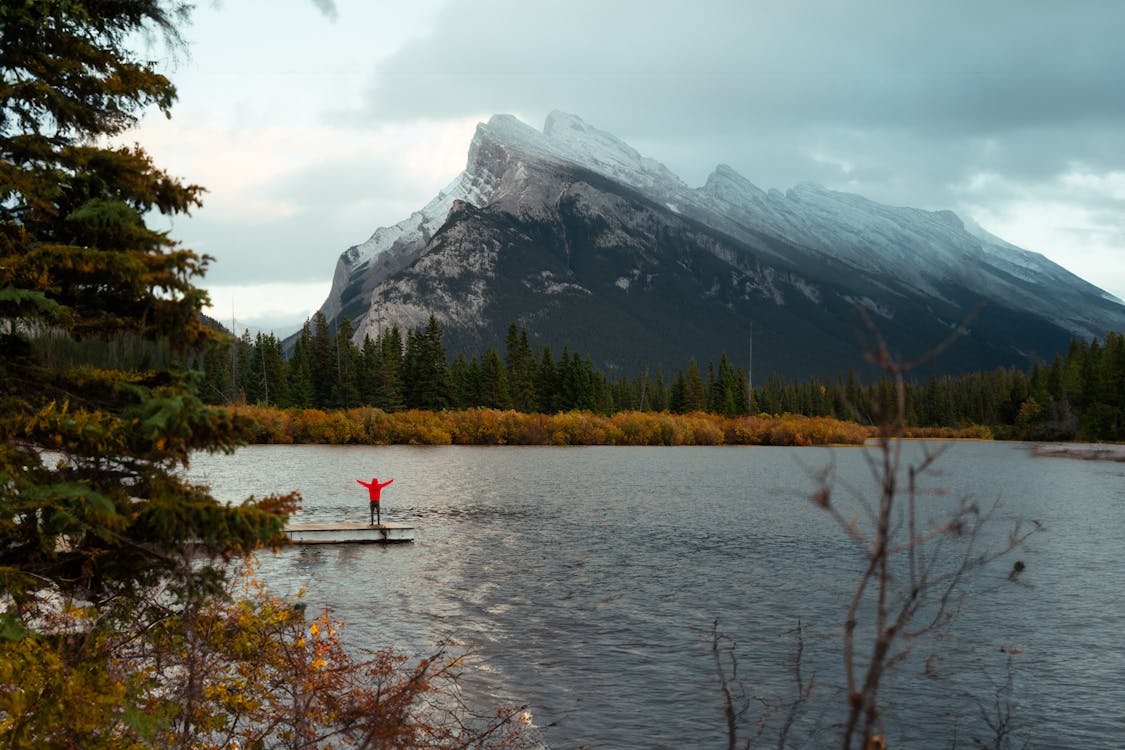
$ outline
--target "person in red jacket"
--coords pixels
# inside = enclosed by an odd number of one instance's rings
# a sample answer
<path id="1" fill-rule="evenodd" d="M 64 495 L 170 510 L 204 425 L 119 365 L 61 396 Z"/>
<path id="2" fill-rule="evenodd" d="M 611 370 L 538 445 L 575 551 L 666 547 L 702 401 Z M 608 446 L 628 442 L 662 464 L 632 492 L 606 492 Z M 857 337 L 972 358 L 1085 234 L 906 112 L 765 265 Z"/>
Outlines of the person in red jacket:
<path id="1" fill-rule="evenodd" d="M 393 478 L 386 481 L 387 482 L 380 483 L 377 477 L 372 477 L 371 482 L 367 482 L 357 479 L 356 481 L 368 489 L 370 502 L 371 521 L 371 525 L 381 524 L 380 511 L 380 501 L 382 489 L 393 482 Z"/>

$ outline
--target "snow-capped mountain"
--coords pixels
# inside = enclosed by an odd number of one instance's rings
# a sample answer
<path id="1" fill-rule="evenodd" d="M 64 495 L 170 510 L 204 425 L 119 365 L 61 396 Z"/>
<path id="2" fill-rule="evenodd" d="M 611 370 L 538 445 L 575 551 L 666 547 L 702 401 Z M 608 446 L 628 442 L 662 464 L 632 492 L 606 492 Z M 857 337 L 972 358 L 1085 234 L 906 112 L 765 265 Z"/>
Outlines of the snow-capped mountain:
<path id="1" fill-rule="evenodd" d="M 449 349 L 474 351 L 501 343 L 509 322 L 520 322 L 540 342 L 589 353 L 610 371 L 633 372 L 647 365 L 679 369 L 692 357 L 705 361 L 744 351 L 751 321 L 755 331 L 756 370 L 796 376 L 837 374 L 862 362 L 860 308 L 903 357 L 919 353 L 943 339 L 983 302 L 969 332 L 943 358 L 941 371 L 1028 364 L 1063 351 L 1071 336 L 1091 337 L 1125 329 L 1125 305 L 1038 254 L 1015 247 L 948 212 L 893 207 L 807 183 L 784 192 L 761 190 L 728 166 L 719 165 L 701 188 L 692 189 L 664 166 L 575 116 L 554 112 L 540 132 L 507 114 L 478 125 L 464 171 L 421 210 L 341 254 L 324 312 L 330 321 L 350 318 L 359 343 L 390 326 L 417 328 L 433 313 L 443 324 Z"/>

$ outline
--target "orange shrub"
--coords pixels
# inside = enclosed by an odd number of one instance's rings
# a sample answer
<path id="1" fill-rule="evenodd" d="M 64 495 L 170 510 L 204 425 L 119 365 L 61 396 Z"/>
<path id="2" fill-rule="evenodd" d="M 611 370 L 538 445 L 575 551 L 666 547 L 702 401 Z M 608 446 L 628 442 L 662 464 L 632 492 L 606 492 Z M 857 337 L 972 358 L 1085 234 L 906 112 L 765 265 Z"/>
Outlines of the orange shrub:
<path id="1" fill-rule="evenodd" d="M 357 437 L 357 442 L 370 445 L 385 445 L 393 443 L 391 436 L 395 433 L 394 422 L 394 415 L 387 413 L 381 409 L 369 407 L 358 407 L 347 412 L 350 419 L 357 423 L 356 431 Z"/>
<path id="2" fill-rule="evenodd" d="M 962 427 L 909 427 L 904 430 L 904 437 L 919 439 L 940 439 L 991 440 L 995 439 L 992 429 L 985 425 L 970 425 Z"/>
<path id="3" fill-rule="evenodd" d="M 725 431 L 724 437 L 725 443 L 733 445 L 761 445 L 766 444 L 766 437 L 769 420 L 758 417 L 737 417 L 726 420 L 724 427 Z"/>
<path id="4" fill-rule="evenodd" d="M 386 444 L 430 445 L 626 445 L 635 446 L 724 445 L 806 445 L 861 444 L 876 432 L 872 427 L 825 417 L 813 418 L 790 414 L 727 418 L 701 412 L 679 415 L 630 411 L 607 417 L 589 412 L 574 411 L 550 415 L 482 408 L 436 412 L 418 410 L 390 413 L 369 406 L 329 412 L 316 409 L 294 409 L 282 410 L 251 406 L 237 406 L 230 411 L 253 420 L 252 440 L 259 443 Z M 910 428 L 906 434 L 911 437 L 992 439 L 991 429 L 981 426 L 962 428 Z"/>
<path id="5" fill-rule="evenodd" d="M 357 432 L 355 424 L 343 412 L 337 411 L 327 412 L 317 409 L 306 409 L 295 412 L 294 426 L 295 442 L 334 445 L 351 443 Z"/>
<path id="6" fill-rule="evenodd" d="M 610 418 L 611 423 L 620 434 L 618 445 L 636 446 L 671 445 L 671 431 L 667 429 L 668 425 L 661 417 L 665 415 L 631 411 L 617 413 Z"/>
<path id="7" fill-rule="evenodd" d="M 588 412 L 571 411 L 554 415 L 548 418 L 546 427 L 549 443 L 553 445 L 615 445 L 622 436 L 620 430 L 607 418 Z"/>
<path id="8" fill-rule="evenodd" d="M 508 443 L 514 445 L 548 445 L 550 441 L 547 427 L 549 419 L 548 415 L 537 413 L 506 412 L 506 417 L 510 422 Z"/>
<path id="9" fill-rule="evenodd" d="M 291 431 L 285 423 L 285 413 L 279 410 L 259 408 L 259 407 L 242 405 L 229 407 L 230 412 L 248 419 L 253 423 L 253 433 L 248 437 L 251 442 L 258 443 L 281 443 L 287 441 L 292 442 Z"/>
<path id="10" fill-rule="evenodd" d="M 702 412 L 694 412 L 687 414 L 682 414 L 675 417 L 675 428 L 674 445 L 721 445 L 724 441 L 724 432 L 720 424 L 723 418 Z"/>
<path id="11" fill-rule="evenodd" d="M 452 443 L 452 433 L 446 420 L 441 414 L 430 411 L 418 410 L 411 410 L 393 414 L 392 443 L 410 445 L 447 445 Z"/>
<path id="12" fill-rule="evenodd" d="M 543 444 L 547 441 L 545 433 L 537 423 L 542 424 L 546 419 L 541 415 L 520 413 L 513 410 L 504 410 L 477 408 L 443 413 L 449 423 L 454 443 L 469 445 L 526 445 Z"/>

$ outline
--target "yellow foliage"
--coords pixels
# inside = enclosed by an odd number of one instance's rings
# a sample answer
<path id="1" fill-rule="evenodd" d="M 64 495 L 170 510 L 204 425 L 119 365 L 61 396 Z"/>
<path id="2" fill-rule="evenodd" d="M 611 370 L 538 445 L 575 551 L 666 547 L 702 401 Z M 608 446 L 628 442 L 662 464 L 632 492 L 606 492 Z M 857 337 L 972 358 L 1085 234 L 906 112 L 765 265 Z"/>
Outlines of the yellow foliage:
<path id="1" fill-rule="evenodd" d="M 285 444 L 290 443 L 386 445 L 618 445 L 635 446 L 786 445 L 795 446 L 845 444 L 858 445 L 875 434 L 871 427 L 827 417 L 807 417 L 793 414 L 728 417 L 702 412 L 683 414 L 625 411 L 608 417 L 590 412 L 571 411 L 550 415 L 484 408 L 440 411 L 413 410 L 389 413 L 369 406 L 335 411 L 312 409 L 279 410 L 255 406 L 232 407 L 234 411 L 255 423 L 254 439 L 261 443 Z M 919 436 L 991 439 L 991 431 L 982 426 L 956 430 L 932 428 L 907 432 Z"/>

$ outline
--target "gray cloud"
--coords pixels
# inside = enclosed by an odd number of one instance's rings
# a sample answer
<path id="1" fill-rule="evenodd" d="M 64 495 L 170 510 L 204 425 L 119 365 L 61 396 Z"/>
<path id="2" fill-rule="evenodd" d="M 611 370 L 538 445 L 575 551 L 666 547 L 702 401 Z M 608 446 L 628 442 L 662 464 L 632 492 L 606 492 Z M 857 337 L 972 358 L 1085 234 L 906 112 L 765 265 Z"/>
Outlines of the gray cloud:
<path id="1" fill-rule="evenodd" d="M 209 268 L 206 276 L 207 284 L 243 284 L 253 282 L 263 283 L 279 281 L 319 281 L 331 273 L 339 253 L 357 240 L 347 238 L 329 222 L 322 221 L 323 217 L 307 212 L 301 212 L 287 218 L 256 221 L 212 219 L 203 209 L 176 233 L 183 237 L 185 246 L 216 258 Z"/>
<path id="2" fill-rule="evenodd" d="M 514 112 L 538 119 L 554 107 L 571 111 L 633 142 L 660 142 L 689 158 L 687 143 L 743 145 L 720 159 L 748 161 L 773 148 L 780 153 L 826 145 L 869 164 L 875 151 L 894 161 L 927 148 L 940 154 L 936 167 L 955 155 L 969 167 L 1055 172 L 1072 161 L 1125 165 L 1119 126 L 1125 115 L 1125 99 L 1120 72 L 1125 66 L 1125 50 L 1116 31 L 1125 26 L 1125 4 L 1114 2 L 1061 3 L 1024 0 L 841 3 L 830 0 L 654 2 L 578 0 L 564 4 L 536 4 L 513 0 L 450 3 L 428 36 L 413 41 L 379 64 L 370 88 L 370 116 L 375 120 L 462 116 L 485 112 Z"/>
<path id="3" fill-rule="evenodd" d="M 290 111 L 315 111 L 323 123 L 352 129 L 513 113 L 538 128 L 553 108 L 573 112 L 668 165 L 690 184 L 699 185 L 718 162 L 728 163 L 761 187 L 785 188 L 809 180 L 897 205 L 973 210 L 1011 225 L 1025 202 L 1082 204 L 1089 222 L 1057 233 L 1105 249 L 1121 226 L 1121 201 L 1094 186 L 1077 186 L 1065 178 L 1076 169 L 1092 175 L 1125 172 L 1125 50 L 1118 33 L 1125 25 L 1125 4 L 1117 0 L 851 0 L 571 0 L 565 3 L 512 0 L 451 0 L 410 40 L 373 64 L 363 97 L 340 94 L 327 112 L 302 77 L 283 98 Z M 220 258 L 207 277 L 213 283 L 323 279 L 342 250 L 424 205 L 460 166 L 434 186 L 389 155 L 357 156 L 344 162 L 328 159 L 276 181 L 265 196 L 296 211 L 280 221 L 221 220 L 204 209 L 177 234 L 209 238 L 202 250 Z M 1125 296 L 1125 275 L 1111 285 L 1073 265 L 1072 269 Z M 337 19 L 336 0 L 312 0 L 329 20 Z M 292 64 L 298 67 L 303 53 L 294 47 Z M 981 174 L 996 176 L 979 188 Z M 367 39 L 350 47 L 367 50 Z"/>
<path id="4" fill-rule="evenodd" d="M 185 246 L 216 257 L 206 276 L 209 284 L 229 284 L 320 281 L 330 277 L 339 254 L 351 246 L 365 241 L 378 226 L 396 223 L 422 207 L 437 190 L 410 173 L 408 167 L 387 158 L 358 153 L 346 161 L 327 159 L 284 175 L 265 186 L 260 194 L 261 199 L 292 209 L 288 215 L 253 219 L 210 210 L 208 201 L 189 217 L 178 217 L 174 224 L 175 234 L 183 239 Z M 152 220 L 158 224 L 167 220 L 155 215 Z"/>
<path id="5" fill-rule="evenodd" d="M 329 20 L 335 22 L 338 18 L 338 10 L 334 1 L 335 0 L 311 0 L 312 2 L 323 15 Z"/>

